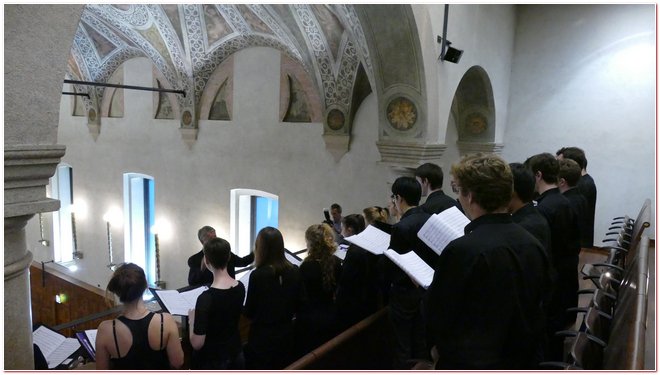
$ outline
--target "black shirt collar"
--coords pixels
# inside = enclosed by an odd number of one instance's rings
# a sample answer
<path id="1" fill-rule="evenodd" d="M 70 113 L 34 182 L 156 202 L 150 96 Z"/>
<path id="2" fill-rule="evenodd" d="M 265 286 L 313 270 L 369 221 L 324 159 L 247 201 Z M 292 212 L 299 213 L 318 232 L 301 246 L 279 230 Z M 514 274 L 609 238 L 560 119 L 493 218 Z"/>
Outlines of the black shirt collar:
<path id="1" fill-rule="evenodd" d="M 507 213 L 490 213 L 481 216 L 474 220 L 469 223 L 464 229 L 464 233 L 467 234 L 471 232 L 480 226 L 485 225 L 491 224 L 512 223 L 511 215 Z"/>

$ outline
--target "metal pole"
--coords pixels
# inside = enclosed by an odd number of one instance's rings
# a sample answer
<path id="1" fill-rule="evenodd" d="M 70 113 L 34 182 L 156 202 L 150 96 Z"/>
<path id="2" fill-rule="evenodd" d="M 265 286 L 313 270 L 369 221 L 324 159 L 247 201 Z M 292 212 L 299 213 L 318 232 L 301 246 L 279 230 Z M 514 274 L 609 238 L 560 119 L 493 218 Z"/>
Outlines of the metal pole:
<path id="1" fill-rule="evenodd" d="M 108 83 L 93 82 L 64 79 L 64 83 L 93 86 L 110 87 L 127 89 L 148 91 L 165 92 L 180 94 L 186 97 L 186 93 L 182 90 L 178 90 L 159 88 L 148 87 L 136 86 L 124 85 Z"/>
<path id="2" fill-rule="evenodd" d="M 63 95 L 81 96 L 87 96 L 85 97 L 89 98 L 89 94 L 88 93 L 84 93 L 66 92 L 62 92 Z"/>

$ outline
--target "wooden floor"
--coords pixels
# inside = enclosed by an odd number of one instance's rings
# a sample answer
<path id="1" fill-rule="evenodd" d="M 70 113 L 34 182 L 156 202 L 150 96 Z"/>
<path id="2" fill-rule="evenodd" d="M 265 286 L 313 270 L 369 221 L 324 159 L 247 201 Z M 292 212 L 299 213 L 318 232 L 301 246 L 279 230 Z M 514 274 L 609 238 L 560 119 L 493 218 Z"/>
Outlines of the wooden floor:
<path id="1" fill-rule="evenodd" d="M 655 264 L 656 266 L 655 255 L 655 248 L 653 244 L 649 248 L 649 279 L 647 323 L 645 342 L 644 370 L 656 370 L 656 345 L 655 341 L 656 323 L 656 307 L 655 303 L 656 299 Z M 583 250 L 580 254 L 579 265 L 578 269 L 581 269 L 583 264 L 603 262 L 608 256 L 596 250 L 590 251 Z M 594 284 L 589 280 L 584 280 L 580 279 L 579 289 L 587 289 L 594 288 Z M 583 295 L 579 297 L 579 306 L 586 306 L 589 302 L 590 295 Z"/>

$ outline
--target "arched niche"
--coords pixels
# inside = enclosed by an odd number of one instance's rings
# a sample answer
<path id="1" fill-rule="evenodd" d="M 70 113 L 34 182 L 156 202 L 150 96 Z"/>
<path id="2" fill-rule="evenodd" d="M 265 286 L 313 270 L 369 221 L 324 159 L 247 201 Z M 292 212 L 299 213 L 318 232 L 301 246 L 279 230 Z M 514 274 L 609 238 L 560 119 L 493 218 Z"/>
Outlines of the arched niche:
<path id="1" fill-rule="evenodd" d="M 499 152 L 503 146 L 494 142 L 496 125 L 496 112 L 491 81 L 486 71 L 481 66 L 474 66 L 467 70 L 458 85 L 452 101 L 450 116 L 452 116 L 449 122 L 454 124 L 456 128 L 458 146 L 461 154 L 476 152 Z"/>

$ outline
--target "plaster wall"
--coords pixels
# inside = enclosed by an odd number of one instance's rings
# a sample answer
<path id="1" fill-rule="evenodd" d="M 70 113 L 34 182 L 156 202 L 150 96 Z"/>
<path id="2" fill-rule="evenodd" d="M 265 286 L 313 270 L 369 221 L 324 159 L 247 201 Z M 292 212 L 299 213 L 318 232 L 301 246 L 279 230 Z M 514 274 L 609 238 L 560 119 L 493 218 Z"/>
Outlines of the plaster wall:
<path id="1" fill-rule="evenodd" d="M 380 156 L 375 144 L 378 136 L 376 102 L 374 94 L 366 98 L 355 116 L 350 151 L 337 163 L 324 146 L 321 123 L 279 123 L 280 52 L 259 46 L 235 53 L 233 121 L 200 121 L 198 138 L 190 150 L 181 138 L 178 120 L 157 120 L 152 118 L 153 98 L 149 92 L 126 90 L 124 118 L 103 118 L 99 137 L 95 142 L 86 127 L 86 118 L 71 116 L 70 96 L 62 99 L 58 142 L 68 147 L 63 161 L 73 166 L 75 203 L 86 202 L 87 215 L 76 215 L 78 248 L 85 254 L 74 277 L 104 289 L 112 273 L 104 266 L 108 263 L 106 229 L 102 216 L 112 205 L 123 209 L 122 174 L 128 172 L 143 173 L 154 177 L 156 198 L 155 219 L 169 221 L 173 232 L 159 234 L 161 254 L 161 277 L 170 289 L 187 285 L 187 258 L 201 248 L 195 235 L 202 225 L 214 225 L 219 236 L 229 239 L 230 211 L 230 188 L 248 188 L 266 191 L 279 196 L 279 223 L 287 248 L 293 251 L 305 248 L 304 232 L 308 226 L 323 221 L 322 209 L 334 202 L 341 204 L 345 214 L 357 213 L 369 205 L 386 205 L 389 198 L 388 172 L 385 166 L 379 164 Z M 139 57 L 124 63 L 125 84 L 147 86 L 152 83 L 150 62 Z M 52 259 L 52 248 L 45 248 L 38 244 L 39 234 L 38 217 L 27 223 L 28 245 L 34 252 L 36 261 Z M 123 228 L 112 228 L 116 263 L 123 261 Z M 52 214 L 45 214 L 46 237 L 52 239 Z"/>
<path id="2" fill-rule="evenodd" d="M 655 201 L 654 171 L 656 83 L 656 34 L 654 5 L 520 5 L 515 38 L 516 42 L 512 70 L 509 122 L 506 128 L 503 155 L 508 161 L 524 161 L 527 157 L 542 152 L 554 153 L 563 146 L 577 146 L 585 150 L 588 161 L 588 172 L 595 180 L 598 190 L 595 229 L 595 245 L 600 245 L 612 218 L 628 214 L 635 217 L 646 197 Z M 654 226 L 647 231 L 653 236 Z"/>
<path id="3" fill-rule="evenodd" d="M 437 36 L 442 36 L 444 17 L 444 5 L 412 5 L 418 27 L 426 72 L 432 72 L 426 76 L 428 93 L 429 125 L 429 134 L 427 142 L 445 144 L 447 147 L 439 164 L 444 171 L 443 191 L 454 198 L 450 185 L 451 178 L 449 174 L 452 164 L 460 160 L 461 155 L 456 143 L 458 139 L 457 124 L 450 112 L 455 93 L 461 80 L 468 69 L 476 65 L 483 67 L 487 73 L 492 85 L 495 107 L 495 142 L 502 142 L 504 131 L 508 122 L 509 86 L 513 56 L 515 24 L 516 20 L 516 6 L 503 4 L 493 5 L 470 5 L 450 4 L 447 37 L 455 48 L 465 50 L 458 64 L 439 61 L 441 46 L 437 41 Z"/>

